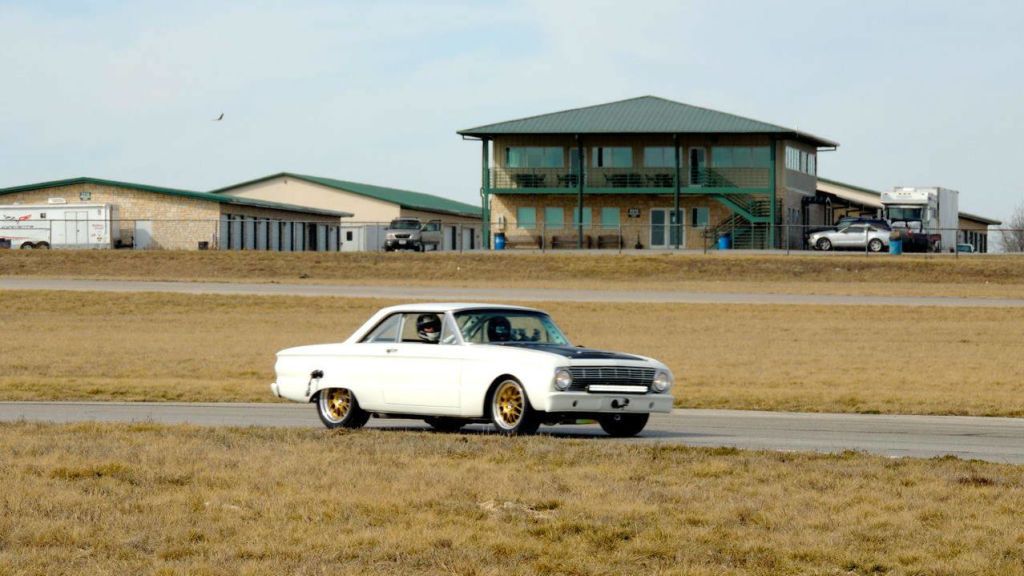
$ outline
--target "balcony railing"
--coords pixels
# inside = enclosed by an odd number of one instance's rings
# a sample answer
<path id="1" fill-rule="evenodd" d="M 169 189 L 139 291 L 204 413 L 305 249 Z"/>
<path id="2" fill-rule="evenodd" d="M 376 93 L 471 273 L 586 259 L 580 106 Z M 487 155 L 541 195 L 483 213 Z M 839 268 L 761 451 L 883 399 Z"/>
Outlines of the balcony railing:
<path id="1" fill-rule="evenodd" d="M 590 168 L 584 174 L 584 189 L 651 189 L 670 190 L 675 188 L 675 170 L 663 168 Z M 770 186 L 771 169 L 767 167 L 721 167 L 682 171 L 681 188 L 695 188 L 764 189 Z M 565 168 L 491 168 L 491 189 L 503 190 L 512 189 L 575 189 L 579 187 L 580 175 Z"/>

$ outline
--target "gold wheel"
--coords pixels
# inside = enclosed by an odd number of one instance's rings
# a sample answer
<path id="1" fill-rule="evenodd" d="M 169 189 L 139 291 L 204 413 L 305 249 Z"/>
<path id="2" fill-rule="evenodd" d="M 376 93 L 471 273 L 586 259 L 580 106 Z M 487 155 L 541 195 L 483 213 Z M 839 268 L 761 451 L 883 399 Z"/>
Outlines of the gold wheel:
<path id="1" fill-rule="evenodd" d="M 335 388 L 326 390 L 321 393 L 320 398 L 321 410 L 325 418 L 333 422 L 340 422 L 345 419 L 348 415 L 352 408 L 352 396 L 350 391 L 346 389 L 339 389 Z"/>
<path id="2" fill-rule="evenodd" d="M 519 424 L 524 415 L 526 403 L 525 396 L 521 387 L 517 382 L 509 380 L 501 383 L 494 395 L 493 412 L 495 421 L 502 427 L 508 429 L 513 429 Z"/>

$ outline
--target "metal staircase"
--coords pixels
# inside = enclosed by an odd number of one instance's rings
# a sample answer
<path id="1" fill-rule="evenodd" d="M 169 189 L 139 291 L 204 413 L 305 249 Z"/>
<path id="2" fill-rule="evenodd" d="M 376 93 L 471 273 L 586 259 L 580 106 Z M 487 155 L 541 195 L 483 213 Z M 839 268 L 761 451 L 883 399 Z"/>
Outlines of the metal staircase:
<path id="1" fill-rule="evenodd" d="M 715 198 L 731 209 L 733 213 L 714 228 L 715 237 L 728 233 L 732 238 L 731 244 L 733 249 L 768 249 L 770 210 L 770 200 L 742 195 L 720 195 Z"/>

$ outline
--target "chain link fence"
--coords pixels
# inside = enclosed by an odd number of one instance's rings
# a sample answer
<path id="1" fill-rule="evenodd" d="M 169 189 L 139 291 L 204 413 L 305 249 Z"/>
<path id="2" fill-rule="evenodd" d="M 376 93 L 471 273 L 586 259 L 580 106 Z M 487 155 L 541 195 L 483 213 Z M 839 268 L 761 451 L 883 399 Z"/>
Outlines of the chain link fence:
<path id="1" fill-rule="evenodd" d="M 311 220 L 292 220 L 226 215 L 216 219 L 108 219 L 84 218 L 0 219 L 0 248 L 21 249 L 75 248 L 274 251 L 297 252 L 477 251 L 489 244 L 492 249 L 538 251 L 588 250 L 597 252 L 654 251 L 682 251 L 706 253 L 716 251 L 830 252 L 851 251 L 869 254 L 910 252 L 959 254 L 1001 252 L 1007 238 L 1024 237 L 1024 230 L 1005 228 L 916 229 L 889 225 L 882 220 L 864 219 L 831 227 L 784 224 L 777 225 L 740 223 L 733 220 L 716 225 L 623 222 L 611 225 L 592 224 L 551 226 L 544 222 L 515 224 L 502 221 L 491 223 L 489 238 L 485 238 L 482 222 L 433 220 L 414 230 L 388 230 L 389 222 L 357 222 L 331 219 Z"/>

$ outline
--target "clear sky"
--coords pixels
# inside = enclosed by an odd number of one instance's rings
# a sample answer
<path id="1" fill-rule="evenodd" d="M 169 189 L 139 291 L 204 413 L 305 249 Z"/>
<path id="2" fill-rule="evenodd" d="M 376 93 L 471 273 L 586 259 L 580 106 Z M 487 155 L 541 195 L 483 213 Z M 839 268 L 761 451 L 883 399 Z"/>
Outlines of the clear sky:
<path id="1" fill-rule="evenodd" d="M 944 186 L 961 190 L 961 209 L 1004 220 L 1024 196 L 1019 173 L 1024 153 L 1024 2 L 917 0 L 702 1 L 542 0 L 479 2 L 295 2 L 0 2 L 0 187 L 83 175 L 206 191 L 283 170 L 411 189 L 478 203 L 480 144 L 459 139 L 456 129 L 647 94 L 722 110 L 814 133 L 840 143 L 839 150 L 821 154 L 819 175 L 881 190 L 897 185 Z"/>

